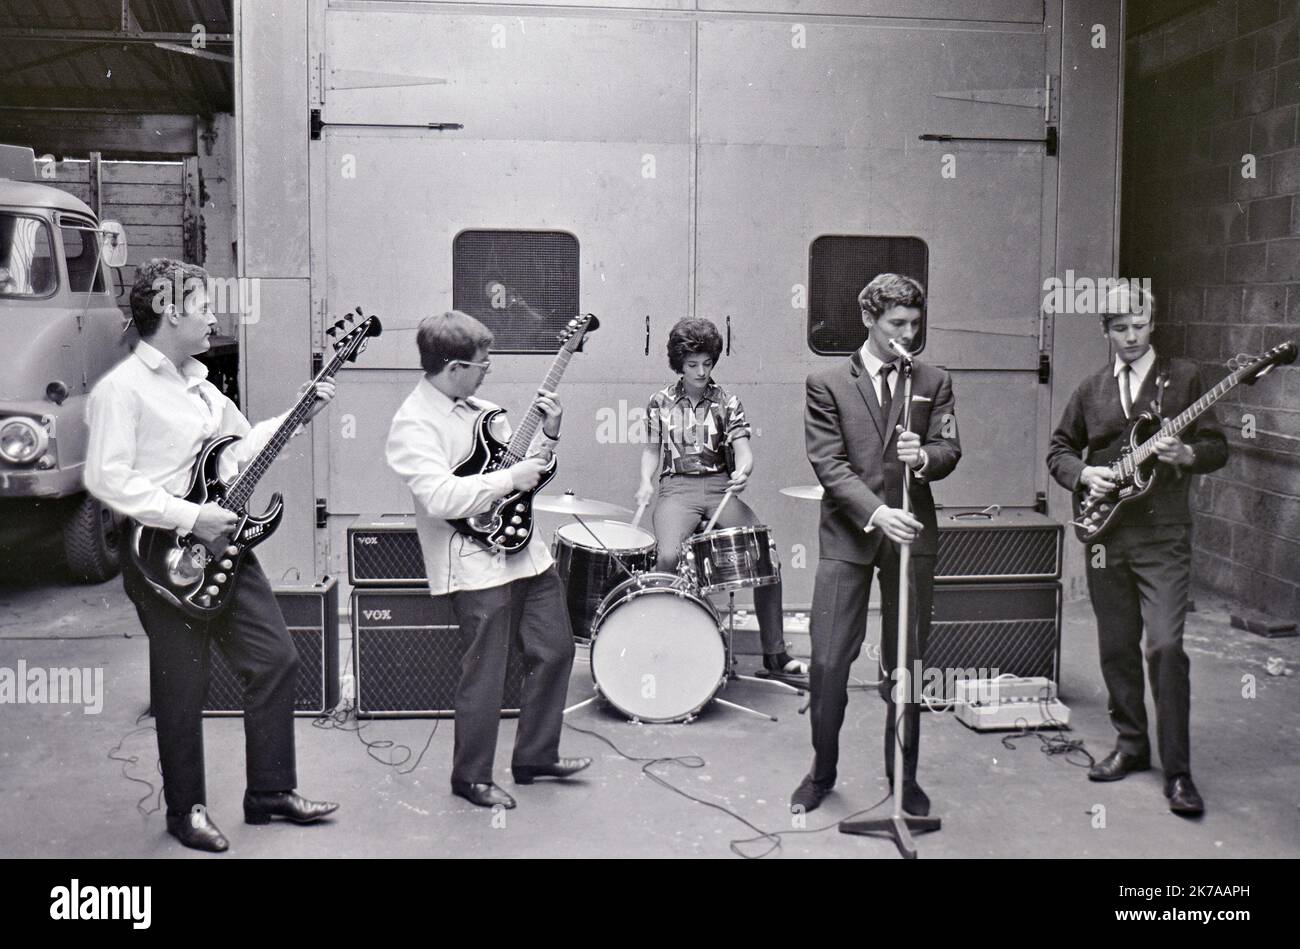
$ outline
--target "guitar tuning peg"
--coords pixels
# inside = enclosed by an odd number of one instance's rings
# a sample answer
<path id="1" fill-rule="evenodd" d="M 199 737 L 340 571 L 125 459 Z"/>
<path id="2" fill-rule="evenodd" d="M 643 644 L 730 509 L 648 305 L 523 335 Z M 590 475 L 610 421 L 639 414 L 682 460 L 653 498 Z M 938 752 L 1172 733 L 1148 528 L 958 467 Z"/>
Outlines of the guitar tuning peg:
<path id="1" fill-rule="evenodd" d="M 334 337 L 337 331 L 337 327 L 332 325 L 324 330 L 327 336 Z"/>

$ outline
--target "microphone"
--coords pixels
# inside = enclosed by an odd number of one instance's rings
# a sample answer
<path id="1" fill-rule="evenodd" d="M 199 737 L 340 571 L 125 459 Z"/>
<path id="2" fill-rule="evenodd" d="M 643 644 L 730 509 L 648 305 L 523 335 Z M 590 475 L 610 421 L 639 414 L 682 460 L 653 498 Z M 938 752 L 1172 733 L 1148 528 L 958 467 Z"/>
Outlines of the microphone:
<path id="1" fill-rule="evenodd" d="M 895 339 L 890 339 L 887 344 L 889 348 L 897 354 L 910 366 L 913 360 L 912 353 Z"/>

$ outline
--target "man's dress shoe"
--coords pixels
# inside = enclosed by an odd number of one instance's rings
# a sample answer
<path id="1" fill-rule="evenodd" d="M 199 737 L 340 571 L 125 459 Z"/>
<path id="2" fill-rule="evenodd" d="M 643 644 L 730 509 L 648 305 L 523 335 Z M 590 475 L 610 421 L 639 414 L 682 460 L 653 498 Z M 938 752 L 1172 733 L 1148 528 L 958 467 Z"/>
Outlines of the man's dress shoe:
<path id="1" fill-rule="evenodd" d="M 791 811 L 797 813 L 807 813 L 817 809 L 824 798 L 831 792 L 832 788 L 815 782 L 810 775 L 805 777 L 791 797 Z"/>
<path id="2" fill-rule="evenodd" d="M 931 808 L 931 802 L 927 795 L 915 781 L 905 781 L 903 787 L 903 809 L 905 813 L 914 816 L 928 816 Z"/>
<path id="3" fill-rule="evenodd" d="M 567 778 L 589 767 L 592 763 L 592 759 L 588 757 L 559 758 L 553 764 L 537 766 L 525 766 L 519 765 L 511 767 L 515 784 L 530 785 L 536 778 L 541 777 Z"/>
<path id="4" fill-rule="evenodd" d="M 478 806 L 490 808 L 501 807 L 506 810 L 516 808 L 516 802 L 508 793 L 493 783 L 470 783 L 452 782 L 452 792 Z"/>
<path id="5" fill-rule="evenodd" d="M 1088 776 L 1090 780 L 1105 782 L 1120 780 L 1129 773 L 1149 770 L 1150 766 L 1149 756 L 1131 754 L 1116 749 L 1100 762 L 1094 765 L 1089 769 Z"/>
<path id="6" fill-rule="evenodd" d="M 1204 803 L 1195 786 L 1190 775 L 1178 775 L 1166 781 L 1165 795 L 1169 800 L 1169 807 L 1171 812 L 1183 816 L 1201 816 L 1205 811 Z"/>
<path id="7" fill-rule="evenodd" d="M 228 840 L 209 818 L 204 807 L 196 806 L 188 813 L 177 815 L 170 813 L 166 814 L 166 824 L 168 832 L 175 837 L 185 846 L 193 849 L 211 852 L 225 852 L 229 845 Z"/>
<path id="8" fill-rule="evenodd" d="M 266 792 L 247 790 L 243 802 L 246 824 L 266 824 L 274 817 L 281 817 L 298 824 L 313 823 L 335 812 L 339 807 L 338 803 L 309 801 L 293 791 Z"/>

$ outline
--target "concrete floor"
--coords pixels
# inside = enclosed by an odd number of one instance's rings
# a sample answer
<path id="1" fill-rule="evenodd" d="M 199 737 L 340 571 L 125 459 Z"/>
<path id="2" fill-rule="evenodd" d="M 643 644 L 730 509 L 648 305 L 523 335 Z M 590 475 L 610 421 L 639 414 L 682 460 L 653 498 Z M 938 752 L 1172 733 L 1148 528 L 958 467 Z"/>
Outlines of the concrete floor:
<path id="1" fill-rule="evenodd" d="M 1089 783 L 1082 768 L 1042 753 L 1037 738 L 1021 739 L 1009 750 L 999 735 L 973 733 L 947 714 L 924 715 L 921 778 L 944 828 L 918 840 L 923 857 L 1300 857 L 1300 639 L 1267 640 L 1229 627 L 1225 604 L 1206 601 L 1188 622 L 1187 643 L 1192 659 L 1194 773 L 1209 810 L 1202 820 L 1190 823 L 1167 812 L 1158 770 L 1108 785 Z M 515 722 L 502 721 L 497 779 L 520 800 L 518 810 L 495 815 L 451 796 L 447 787 L 453 723 L 441 720 L 420 765 L 407 774 L 373 760 L 356 735 L 297 720 L 300 785 L 305 793 L 342 802 L 339 818 L 326 825 L 249 827 L 241 822 L 243 747 L 241 719 L 208 719 L 205 732 L 210 813 L 231 839 L 231 855 L 245 857 L 403 856 L 729 857 L 728 841 L 755 833 L 725 813 L 682 798 L 642 775 L 641 764 L 624 760 L 595 737 L 566 728 L 562 752 L 597 759 L 581 781 L 514 788 L 506 770 Z M 0 705 L 0 857 L 202 857 L 167 838 L 161 812 L 145 818 L 134 806 L 147 789 L 126 779 L 109 750 L 138 758 L 125 771 L 159 785 L 153 731 L 134 731 L 147 703 L 147 643 L 118 581 L 95 587 L 57 585 L 35 577 L 0 586 L 0 667 L 101 667 L 107 696 L 100 715 L 65 705 Z M 732 810 L 766 831 L 794 830 L 787 800 L 810 762 L 808 720 L 798 712 L 804 700 L 744 682 L 729 684 L 723 696 L 777 714 L 776 724 L 712 704 L 693 725 L 634 725 L 593 706 L 570 715 L 571 724 L 602 734 L 632 756 L 699 756 L 704 767 L 658 764 L 656 771 L 687 793 Z M 837 834 L 834 822 L 881 799 L 887 791 L 880 767 L 883 705 L 872 693 L 854 692 L 842 733 L 841 784 L 805 825 L 826 832 L 785 836 L 779 853 L 786 857 L 895 857 L 890 841 Z M 1074 732 L 1098 758 L 1112 747 L 1090 608 L 1083 601 L 1066 604 L 1061 694 L 1073 712 Z M 436 727 L 433 720 L 371 721 L 360 734 L 410 746 L 413 760 Z M 585 649 L 580 649 L 569 693 L 573 702 L 591 692 Z M 1264 662 L 1281 656 L 1296 676 L 1270 677 Z M 1244 676 L 1254 676 L 1255 697 L 1243 698 Z M 807 638 L 793 635 L 795 651 L 807 655 Z"/>

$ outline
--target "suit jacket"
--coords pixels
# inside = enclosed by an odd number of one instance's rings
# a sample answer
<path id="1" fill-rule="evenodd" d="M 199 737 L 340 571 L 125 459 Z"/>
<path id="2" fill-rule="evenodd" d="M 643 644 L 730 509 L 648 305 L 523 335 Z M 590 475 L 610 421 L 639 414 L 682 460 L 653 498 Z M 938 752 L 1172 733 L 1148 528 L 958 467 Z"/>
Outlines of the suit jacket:
<path id="1" fill-rule="evenodd" d="M 820 557 L 866 564 L 874 562 L 884 538 L 882 530 L 864 531 L 874 510 L 882 504 L 894 507 L 901 505 L 903 465 L 897 458 L 895 427 L 901 423 L 904 404 L 902 379 L 897 384 L 890 419 L 883 419 L 873 383 L 857 351 L 849 359 L 823 371 L 809 375 L 806 382 L 805 432 L 808 457 L 825 492 L 821 505 L 819 535 Z M 925 527 L 912 549 L 917 557 L 937 554 L 938 530 L 930 484 L 951 474 L 961 455 L 955 420 L 955 400 L 947 371 L 914 361 L 910 430 L 919 434 L 928 459 L 923 473 L 912 477 L 911 499 L 913 513 Z"/>
<path id="2" fill-rule="evenodd" d="M 1077 488 L 1083 467 L 1109 464 L 1119 457 L 1128 421 L 1124 415 L 1112 362 L 1084 380 L 1074 392 L 1051 439 L 1046 461 L 1053 478 L 1069 491 Z M 1191 523 L 1188 498 L 1190 479 L 1186 474 L 1211 472 L 1224 466 L 1227 459 L 1227 441 L 1215 426 L 1212 411 L 1205 414 L 1180 437 L 1195 450 L 1195 463 L 1189 468 L 1176 468 L 1157 462 L 1157 484 L 1145 498 L 1126 507 L 1119 516 L 1119 525 L 1142 526 Z M 1171 419 L 1208 390 L 1195 363 L 1179 359 L 1161 359 L 1157 353 L 1156 365 L 1149 371 L 1134 401 L 1134 414 L 1153 408 L 1157 377 L 1162 370 L 1168 374 L 1169 384 L 1165 387 L 1161 415 Z"/>

